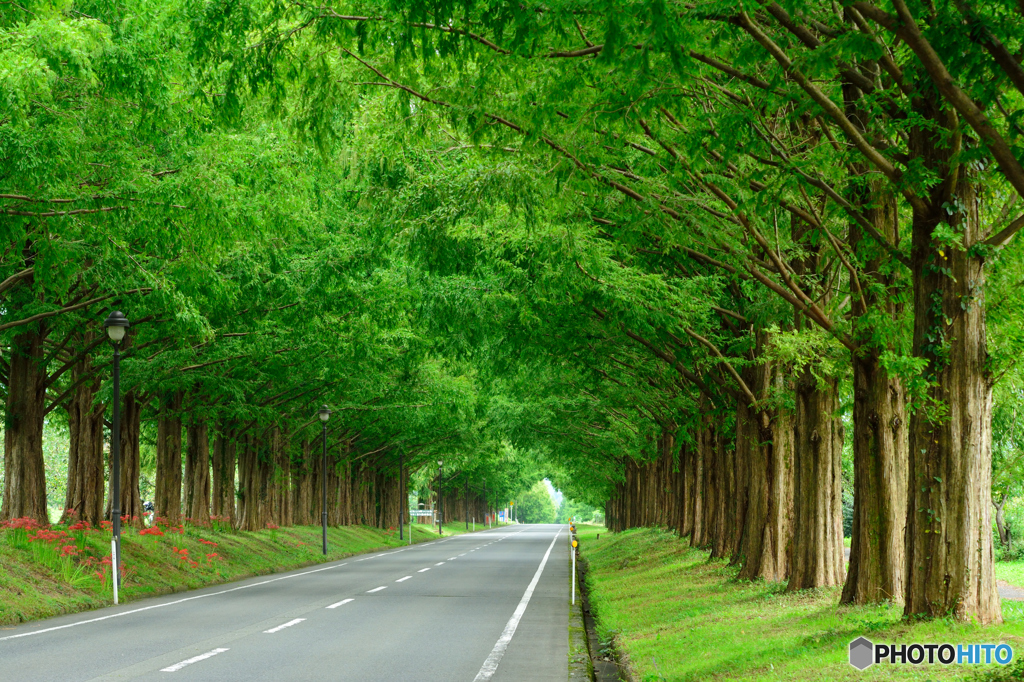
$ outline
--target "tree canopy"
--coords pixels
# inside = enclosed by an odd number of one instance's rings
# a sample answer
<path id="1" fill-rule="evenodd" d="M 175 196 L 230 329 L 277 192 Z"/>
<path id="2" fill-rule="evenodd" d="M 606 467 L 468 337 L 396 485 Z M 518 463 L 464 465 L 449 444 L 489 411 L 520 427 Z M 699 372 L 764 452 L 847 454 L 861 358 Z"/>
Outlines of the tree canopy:
<path id="1" fill-rule="evenodd" d="M 743 564 L 742 577 L 787 581 L 792 589 L 844 583 L 844 602 L 903 599 L 907 614 L 999 621 L 992 565 L 992 496 L 1015 494 L 1019 485 L 1020 283 L 1024 140 L 1023 11 L 1008 0 L 943 5 L 905 0 L 670 4 L 657 0 L 534 3 L 373 1 L 314 5 L 263 0 L 185 0 L 127 4 L 97 0 L 1 6 L 0 219 L 7 247 L 0 263 L 0 341 L 6 405 L 3 517 L 46 516 L 42 423 L 66 420 L 71 434 L 67 507 L 102 514 L 104 417 L 112 396 L 102 318 L 121 309 L 133 323 L 123 359 L 128 418 L 120 436 L 130 454 L 148 436 L 156 452 L 157 500 L 171 515 L 238 514 L 240 525 L 312 518 L 316 439 L 328 442 L 336 521 L 394 525 L 407 489 L 476 498 L 487 510 L 511 500 L 545 476 L 577 502 L 605 507 L 609 526 L 671 525 L 693 542 Z M 850 566 L 843 562 L 841 499 L 854 497 Z M 334 411 L 323 433 L 314 413 L 322 403 Z M 454 472 L 433 491 L 436 460 Z"/>

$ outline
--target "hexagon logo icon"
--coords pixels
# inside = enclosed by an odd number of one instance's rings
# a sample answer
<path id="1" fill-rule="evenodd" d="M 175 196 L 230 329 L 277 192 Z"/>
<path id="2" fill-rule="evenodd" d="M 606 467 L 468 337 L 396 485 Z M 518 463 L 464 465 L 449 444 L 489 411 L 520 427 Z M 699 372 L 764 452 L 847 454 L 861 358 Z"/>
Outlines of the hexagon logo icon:
<path id="1" fill-rule="evenodd" d="M 849 664 L 862 671 L 873 665 L 873 643 L 862 636 L 849 643 Z"/>

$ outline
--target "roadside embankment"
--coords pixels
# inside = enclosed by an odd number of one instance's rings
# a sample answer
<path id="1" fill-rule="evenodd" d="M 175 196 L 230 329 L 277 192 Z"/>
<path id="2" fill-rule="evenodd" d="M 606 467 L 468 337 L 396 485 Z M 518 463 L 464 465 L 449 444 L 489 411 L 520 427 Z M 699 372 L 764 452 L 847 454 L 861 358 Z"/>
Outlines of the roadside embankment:
<path id="1" fill-rule="evenodd" d="M 662 529 L 636 529 L 615 534 L 595 526 L 577 526 L 581 554 L 587 561 L 588 597 L 601 641 L 613 643 L 629 662 L 631 675 L 636 681 L 726 679 L 763 680 L 985 680 L 1024 679 L 1024 603 L 1003 601 L 1004 624 L 985 627 L 942 620 L 906 623 L 899 605 L 839 606 L 840 587 L 788 592 L 782 583 L 736 581 L 737 568 L 724 561 L 710 561 L 708 552 L 690 548 L 687 542 Z M 875 665 L 861 672 L 848 664 L 848 644 L 860 636 L 882 643 L 1006 643 L 1014 648 L 1013 665 Z"/>
<path id="2" fill-rule="evenodd" d="M 122 537 L 123 570 L 119 601 L 125 602 L 299 568 L 359 554 L 408 544 L 408 534 L 400 541 L 398 531 L 359 526 L 329 527 L 327 557 L 322 555 L 320 526 L 296 526 L 245 532 L 186 525 L 145 529 L 125 528 Z M 0 626 L 111 605 L 110 528 L 92 529 L 54 525 L 48 528 L 8 528 L 0 530 Z M 439 538 L 435 527 L 413 523 L 413 541 L 417 543 Z M 446 536 L 464 533 L 461 523 L 443 529 Z"/>

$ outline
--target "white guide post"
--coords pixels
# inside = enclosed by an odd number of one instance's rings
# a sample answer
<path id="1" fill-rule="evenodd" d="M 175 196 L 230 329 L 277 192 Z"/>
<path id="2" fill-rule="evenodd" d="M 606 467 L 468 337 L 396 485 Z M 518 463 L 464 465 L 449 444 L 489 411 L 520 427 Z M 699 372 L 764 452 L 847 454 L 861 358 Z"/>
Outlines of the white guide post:
<path id="1" fill-rule="evenodd" d="M 118 566 L 117 545 L 116 540 L 112 539 L 111 546 L 112 570 L 112 575 L 113 597 L 114 605 L 118 605 Z"/>

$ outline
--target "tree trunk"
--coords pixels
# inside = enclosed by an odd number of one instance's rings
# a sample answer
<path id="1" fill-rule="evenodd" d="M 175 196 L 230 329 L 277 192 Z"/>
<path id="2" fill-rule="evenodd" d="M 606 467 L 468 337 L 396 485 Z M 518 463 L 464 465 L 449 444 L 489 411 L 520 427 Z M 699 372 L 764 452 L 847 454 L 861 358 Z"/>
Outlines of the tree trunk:
<path id="1" fill-rule="evenodd" d="M 903 310 L 899 292 L 907 287 L 900 272 L 891 259 L 855 220 L 850 222 L 848 242 L 861 263 L 861 293 L 852 296 L 853 332 L 861 348 L 853 354 L 853 413 L 854 503 L 850 563 L 840 603 L 860 604 L 902 599 L 904 590 L 906 504 L 908 440 L 905 387 L 898 378 L 889 376 L 880 361 L 880 355 L 896 345 L 891 339 L 899 337 L 898 331 Z M 899 246 L 898 207 L 891 190 L 866 163 L 852 163 L 853 172 L 860 177 L 850 184 L 850 200 L 870 224 L 894 246 Z M 862 91 L 848 83 L 842 87 L 847 115 L 866 135 L 872 119 L 872 109 L 861 105 Z"/>
<path id="2" fill-rule="evenodd" d="M 263 525 L 260 515 L 259 492 L 259 476 L 258 455 L 254 437 L 251 433 L 245 435 L 239 446 L 239 498 L 238 525 L 240 529 L 252 531 L 261 529 Z"/>
<path id="3" fill-rule="evenodd" d="M 849 570 L 840 603 L 862 604 L 901 599 L 904 591 L 907 470 L 906 408 L 905 393 L 900 380 L 889 377 L 876 356 L 853 357 L 854 381 L 853 423 L 854 427 L 854 509 Z"/>
<path id="4" fill-rule="evenodd" d="M 991 379 L 987 365 L 986 330 L 984 303 L 984 257 L 966 248 L 980 240 L 978 181 L 969 165 L 951 162 L 950 142 L 928 128 L 911 129 L 911 150 L 944 180 L 934 185 L 926 201 L 927 209 L 914 211 L 912 260 L 914 280 L 914 355 L 927 360 L 928 404 L 911 414 L 907 517 L 907 569 L 905 615 L 948 616 L 984 624 L 1001 622 L 1001 605 L 995 586 L 991 507 Z M 941 243 L 935 235 L 941 225 L 949 225 L 962 240 L 963 247 Z"/>
<path id="5" fill-rule="evenodd" d="M 139 486 L 141 469 L 140 455 L 141 415 L 143 406 L 135 390 L 129 390 L 125 394 L 120 426 L 120 454 L 121 458 L 120 471 L 121 476 L 120 489 L 120 507 L 124 516 L 137 528 L 143 528 L 144 514 Z"/>
<path id="6" fill-rule="evenodd" d="M 225 521 L 234 527 L 235 519 L 235 487 L 236 455 L 237 445 L 230 426 L 222 423 L 220 431 L 216 434 L 212 455 L 211 514 L 221 520 Z"/>
<path id="7" fill-rule="evenodd" d="M 1010 532 L 1004 521 L 1004 508 L 1007 496 L 1003 495 L 998 504 L 993 503 L 996 510 L 996 522 L 997 530 L 1000 540 L 1001 545 L 1008 551 L 1012 550 Z"/>
<path id="8" fill-rule="evenodd" d="M 841 419 L 835 416 L 839 409 L 838 379 L 826 377 L 822 386 L 809 369 L 805 369 L 796 380 L 796 410 L 794 420 L 794 484 L 793 549 L 788 590 L 795 590 L 842 584 L 844 577 L 844 556 L 841 497 L 841 460 L 843 440 Z"/>
<path id="9" fill-rule="evenodd" d="M 760 440 L 760 432 L 755 421 L 754 413 L 743 397 L 737 399 L 735 422 L 735 446 L 731 453 L 731 469 L 733 473 L 735 497 L 730 509 L 732 519 L 730 536 L 726 539 L 731 565 L 742 564 L 744 559 L 743 546 L 746 532 L 745 522 L 749 500 L 749 479 L 748 475 L 749 463 L 757 456 Z M 745 380 L 749 385 L 752 381 L 752 373 L 746 372 Z"/>
<path id="10" fill-rule="evenodd" d="M 715 457 L 715 470 L 717 479 L 715 499 L 713 501 L 715 522 L 711 539 L 711 559 L 727 558 L 731 552 L 730 540 L 734 531 L 732 530 L 733 516 L 732 502 L 735 498 L 735 472 L 732 466 L 734 451 L 726 440 L 720 417 L 716 416 L 714 420 L 714 427 L 719 434 L 716 440 Z"/>
<path id="11" fill-rule="evenodd" d="M 104 459 L 103 455 L 104 431 L 104 406 L 95 402 L 99 379 L 85 381 L 76 388 L 67 404 L 70 444 L 68 458 L 68 472 L 66 496 L 62 521 L 69 522 L 74 517 L 98 528 L 104 517 Z M 84 374 L 92 371 L 87 357 L 72 370 L 72 382 L 78 381 Z"/>
<path id="12" fill-rule="evenodd" d="M 693 493 L 691 497 L 692 504 L 690 513 L 692 522 L 691 546 L 704 548 L 708 543 L 707 533 L 706 494 L 707 488 L 705 464 L 708 460 L 707 450 L 710 446 L 711 436 L 704 427 L 697 431 L 696 442 L 691 458 L 693 474 Z"/>
<path id="13" fill-rule="evenodd" d="M 751 442 L 749 435 L 747 452 L 748 496 L 744 525 L 743 564 L 738 577 L 745 579 L 762 579 L 773 582 L 782 581 L 788 577 L 793 508 L 793 416 L 780 409 L 765 407 L 753 412 L 756 428 L 760 430 L 759 442 Z M 781 372 L 770 363 L 763 362 L 755 368 L 755 394 L 762 400 L 783 390 L 786 382 Z"/>
<path id="14" fill-rule="evenodd" d="M 679 460 L 681 487 L 680 537 L 690 537 L 692 547 L 694 530 L 695 488 L 695 461 L 697 448 L 689 442 L 683 442 L 680 447 Z"/>
<path id="15" fill-rule="evenodd" d="M 4 427 L 5 443 L 3 503 L 0 512 L 0 519 L 6 520 L 25 517 L 31 518 L 45 525 L 49 524 L 46 494 L 45 473 L 42 444 L 46 390 L 43 345 L 45 334 L 41 324 L 36 331 L 29 331 L 15 336 L 11 344 L 8 380 L 8 395 Z"/>
<path id="16" fill-rule="evenodd" d="M 210 459 L 208 426 L 204 423 L 191 422 L 186 429 L 187 442 L 186 459 L 186 491 L 185 508 L 192 524 L 204 526 L 210 523 Z"/>
<path id="17" fill-rule="evenodd" d="M 182 403 L 182 395 L 180 391 L 163 397 L 158 418 L 157 452 L 155 494 L 155 515 L 165 520 L 166 524 L 175 525 L 181 524 L 181 493 L 182 475 L 181 466 L 182 424 L 180 414 Z"/>

